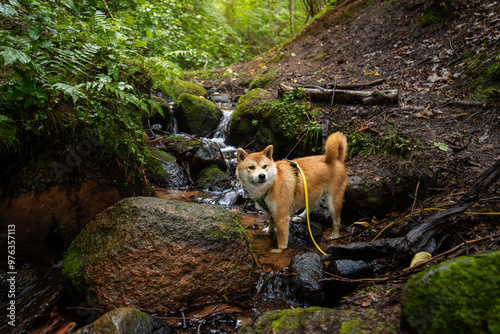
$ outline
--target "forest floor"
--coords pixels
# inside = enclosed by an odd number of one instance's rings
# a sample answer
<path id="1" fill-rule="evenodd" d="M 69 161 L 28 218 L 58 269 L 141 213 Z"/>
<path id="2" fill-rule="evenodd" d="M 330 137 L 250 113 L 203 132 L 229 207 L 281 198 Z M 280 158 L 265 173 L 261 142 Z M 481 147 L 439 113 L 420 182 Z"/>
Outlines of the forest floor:
<path id="1" fill-rule="evenodd" d="M 277 93 L 280 84 L 295 85 L 315 85 L 331 88 L 336 85 L 368 82 L 383 78 L 384 82 L 367 90 L 398 89 L 399 103 L 392 105 L 329 104 L 312 101 L 314 106 L 322 108 L 321 121 L 328 119 L 336 130 L 354 129 L 356 133 L 369 135 L 373 138 L 386 136 L 392 131 L 402 138 L 411 139 L 419 143 L 418 147 L 401 156 L 374 151 L 366 156 L 358 156 L 347 160 L 348 175 L 361 175 L 374 181 L 389 180 L 396 174 L 426 180 L 414 193 L 414 203 L 420 208 L 455 203 L 479 176 L 500 157 L 500 20 L 495 13 L 500 12 L 500 1 L 466 1 L 450 0 L 446 2 L 418 0 L 406 1 L 346 0 L 305 28 L 300 36 L 262 56 L 246 63 L 231 66 L 232 75 L 225 75 L 227 68 L 217 70 L 224 81 L 198 80 L 204 87 L 217 86 L 220 91 L 235 96 L 244 94 L 244 82 L 265 72 L 275 72 L 276 79 L 267 89 Z M 498 216 L 483 216 L 463 215 L 449 222 L 450 235 L 439 252 L 443 252 L 464 242 L 494 235 L 498 237 L 471 244 L 468 251 L 472 254 L 499 249 L 498 235 L 500 231 Z M 399 291 L 406 279 L 389 279 L 385 282 L 373 283 L 371 289 L 360 289 L 354 294 L 345 298 L 342 308 L 357 307 L 361 310 L 369 307 L 392 324 L 397 320 Z M 487 191 L 480 202 L 473 207 L 473 211 L 500 211 L 500 184 L 497 180 Z M 411 277 L 410 273 L 402 276 L 404 268 L 400 266 L 386 272 L 385 277 Z M 436 258 L 435 264 L 447 258 L 465 254 L 464 247 L 454 252 Z M 367 233 L 372 237 L 378 232 L 379 228 Z M 399 214 L 386 212 L 391 217 Z"/>

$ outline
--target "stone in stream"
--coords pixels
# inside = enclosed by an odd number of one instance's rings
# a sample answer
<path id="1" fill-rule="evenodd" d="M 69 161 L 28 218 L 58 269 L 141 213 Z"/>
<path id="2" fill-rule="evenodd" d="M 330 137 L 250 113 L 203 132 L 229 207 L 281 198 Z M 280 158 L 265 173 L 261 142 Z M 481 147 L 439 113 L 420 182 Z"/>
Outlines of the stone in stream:
<path id="1" fill-rule="evenodd" d="M 302 302 L 312 305 L 321 305 L 324 298 L 323 289 L 319 281 L 320 279 L 324 278 L 324 272 L 323 274 L 324 267 L 318 254 L 310 252 L 298 255 L 292 259 L 291 264 L 292 271 L 295 275 L 293 281 L 292 289 L 295 293 L 296 298 Z"/>
<path id="2" fill-rule="evenodd" d="M 144 334 L 161 334 L 176 333 L 169 326 L 154 318 L 148 314 L 133 308 L 118 308 L 106 313 L 94 322 L 76 331 L 75 334 L 112 333 L 128 333 L 133 334 L 137 333 Z"/>
<path id="3" fill-rule="evenodd" d="M 255 286 L 258 278 L 257 266 L 250 250 L 246 234 L 238 218 L 229 211 L 217 206 L 202 204 L 178 202 L 146 197 L 126 198 L 99 214 L 71 244 L 63 261 L 63 275 L 71 290 L 88 299 L 93 299 L 102 309 L 111 309 L 119 307 L 132 307 L 152 313 L 165 313 L 199 303 L 249 294 Z"/>

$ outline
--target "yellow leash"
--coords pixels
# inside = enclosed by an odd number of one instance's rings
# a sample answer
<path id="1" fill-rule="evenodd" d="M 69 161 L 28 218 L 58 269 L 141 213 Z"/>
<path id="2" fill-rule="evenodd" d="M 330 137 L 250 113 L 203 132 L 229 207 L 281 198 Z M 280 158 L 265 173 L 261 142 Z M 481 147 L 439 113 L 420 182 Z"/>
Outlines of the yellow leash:
<path id="1" fill-rule="evenodd" d="M 317 249 L 324 255 L 326 255 L 326 254 L 317 244 L 313 236 L 311 229 L 309 215 L 309 210 L 308 195 L 306 181 L 304 174 L 298 163 L 294 162 L 294 164 L 297 168 L 301 175 L 304 187 L 305 199 L 306 210 L 306 214 L 309 232 L 312 240 Z"/>

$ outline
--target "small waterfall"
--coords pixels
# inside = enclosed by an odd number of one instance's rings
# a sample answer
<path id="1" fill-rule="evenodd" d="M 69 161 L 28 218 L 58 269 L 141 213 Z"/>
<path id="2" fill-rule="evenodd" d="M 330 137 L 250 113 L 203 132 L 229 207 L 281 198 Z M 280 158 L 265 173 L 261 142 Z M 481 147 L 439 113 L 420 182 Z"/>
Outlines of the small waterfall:
<path id="1" fill-rule="evenodd" d="M 227 105 L 222 105 L 221 108 L 223 115 L 219 124 L 212 138 L 208 139 L 216 142 L 219 146 L 226 160 L 230 160 L 234 155 L 236 151 L 236 148 L 226 144 L 226 137 L 230 120 L 235 109 L 233 106 Z M 230 161 L 227 161 L 228 165 L 230 165 Z"/>

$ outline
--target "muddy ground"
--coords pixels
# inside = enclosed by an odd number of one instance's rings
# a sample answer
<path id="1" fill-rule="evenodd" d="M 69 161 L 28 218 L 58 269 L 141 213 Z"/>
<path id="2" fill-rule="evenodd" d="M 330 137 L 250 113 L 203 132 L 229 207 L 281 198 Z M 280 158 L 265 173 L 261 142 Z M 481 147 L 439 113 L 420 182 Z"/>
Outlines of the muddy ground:
<path id="1" fill-rule="evenodd" d="M 313 106 L 322 108 L 321 121 L 330 121 L 330 131 L 349 131 L 377 138 L 386 137 L 395 132 L 401 137 L 418 143 L 417 147 L 402 154 L 386 154 L 375 148 L 370 155 L 350 157 L 347 163 L 348 175 L 361 175 L 376 182 L 392 179 L 395 174 L 418 180 L 418 186 L 407 196 L 413 196 L 413 203 L 407 210 L 435 207 L 446 207 L 460 198 L 480 175 L 500 157 L 500 95 L 498 90 L 500 78 L 490 69 L 499 68 L 500 36 L 500 1 L 412 1 L 350 0 L 339 1 L 338 5 L 306 28 L 295 40 L 249 62 L 232 66 L 233 77 L 225 76 L 223 82 L 191 78 L 208 87 L 213 86 L 233 96 L 244 94 L 246 88 L 243 83 L 265 71 L 276 71 L 276 80 L 266 88 L 277 94 L 280 84 L 317 85 L 330 88 L 336 85 L 370 82 L 379 79 L 385 79 L 383 83 L 365 89 L 374 90 L 395 89 L 399 91 L 398 103 L 383 105 L 342 104 L 311 101 Z M 395 261 L 382 276 L 388 281 L 373 281 L 367 283 L 353 294 L 345 298 L 339 309 L 371 310 L 393 324 L 397 321 L 399 309 L 399 291 L 408 278 L 415 272 L 449 258 L 465 254 L 475 254 L 500 248 L 498 240 L 498 215 L 462 215 L 449 220 L 446 240 L 434 255 L 434 260 L 416 270 L 406 271 L 407 263 Z M 370 240 L 390 223 L 403 216 L 401 212 L 387 212 L 385 216 L 364 218 L 371 226 L 345 237 L 344 242 L 358 242 Z M 500 212 L 500 185 L 497 180 L 470 211 Z M 416 225 L 434 212 L 428 212 L 396 225 L 387 232 L 395 236 L 405 232 L 398 225 Z M 465 241 L 494 236 L 470 244 L 465 248 Z M 228 69 L 217 70 L 221 75 Z"/>

